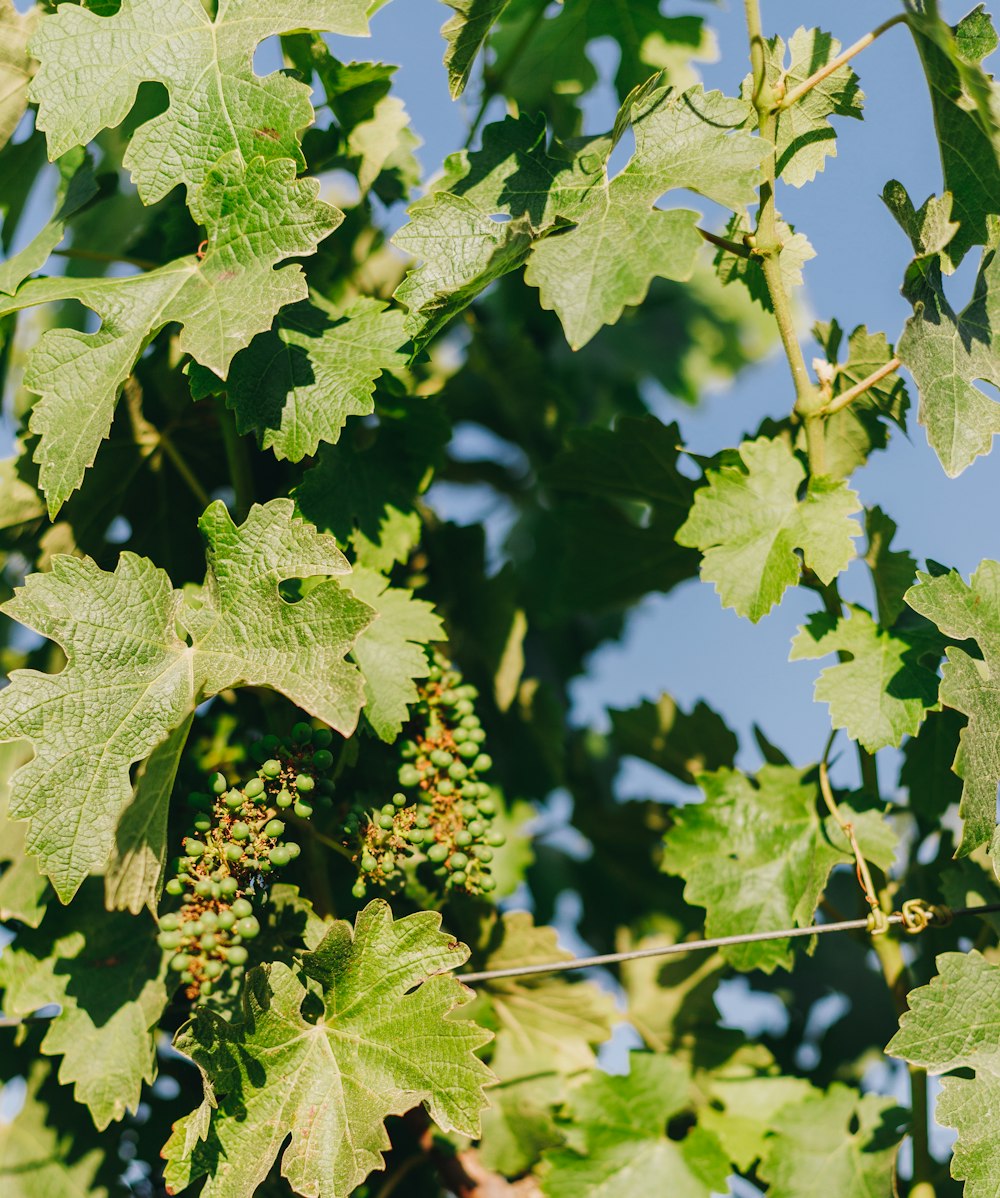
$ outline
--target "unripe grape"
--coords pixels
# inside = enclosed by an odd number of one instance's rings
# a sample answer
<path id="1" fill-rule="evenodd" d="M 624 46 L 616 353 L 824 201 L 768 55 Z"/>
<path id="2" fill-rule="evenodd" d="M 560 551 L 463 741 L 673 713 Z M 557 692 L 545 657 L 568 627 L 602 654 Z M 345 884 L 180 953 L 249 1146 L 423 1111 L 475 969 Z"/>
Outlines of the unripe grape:
<path id="1" fill-rule="evenodd" d="M 206 833 L 210 831 L 213 825 L 213 821 L 211 817 L 207 815 L 199 815 L 193 820 L 192 827 L 196 833 Z"/>
<path id="2" fill-rule="evenodd" d="M 239 884 L 235 878 L 229 877 L 222 879 L 219 884 L 222 897 L 230 897 L 236 894 L 239 889 Z"/>
<path id="3" fill-rule="evenodd" d="M 486 843 L 493 847 L 502 847 L 506 842 L 506 838 L 503 833 L 496 831 L 490 831 L 486 837 Z"/>
<path id="4" fill-rule="evenodd" d="M 207 978 L 212 979 L 219 977 L 223 970 L 223 966 L 221 962 L 214 959 L 209 959 L 203 967 L 203 971 Z"/>
<path id="5" fill-rule="evenodd" d="M 165 884 L 165 889 L 167 893 L 174 896 L 178 896 L 184 892 L 184 884 L 177 878 L 172 878 Z"/>
<path id="6" fill-rule="evenodd" d="M 463 852 L 456 852 L 451 855 L 449 863 L 452 869 L 457 870 L 462 870 L 468 865 L 469 859 L 467 855 Z"/>
<path id="7" fill-rule="evenodd" d="M 351 894 L 357 899 L 363 899 L 367 892 L 367 888 L 364 882 L 360 878 L 354 883 Z"/>
<path id="8" fill-rule="evenodd" d="M 265 785 L 263 780 L 259 777 L 255 777 L 248 781 L 245 787 L 245 794 L 249 799 L 254 799 L 263 794 L 265 790 Z"/>
<path id="9" fill-rule="evenodd" d="M 185 839 L 184 844 L 185 850 L 189 856 L 195 857 L 199 857 L 207 852 L 207 845 L 199 840 L 190 837 Z"/>
<path id="10" fill-rule="evenodd" d="M 478 773 L 486 773 L 492 768 L 493 762 L 491 757 L 485 753 L 480 753 L 473 762 L 473 769 Z"/>
<path id="11" fill-rule="evenodd" d="M 324 771 L 330 768 L 333 763 L 333 755 L 325 747 L 317 750 L 313 753 L 312 760 L 312 767 L 319 771 Z"/>
<path id="12" fill-rule="evenodd" d="M 314 807 L 310 804 L 300 800 L 296 802 L 293 809 L 296 816 L 303 819 L 310 819 L 314 812 Z"/>
<path id="13" fill-rule="evenodd" d="M 157 937 L 157 943 L 162 949 L 170 951 L 178 948 L 183 942 L 184 938 L 182 933 L 178 931 L 166 931 L 160 933 Z"/>
<path id="14" fill-rule="evenodd" d="M 462 699 L 455 703 L 455 712 L 461 716 L 464 716 L 472 713 L 474 709 L 473 703 L 467 699 Z"/>
<path id="15" fill-rule="evenodd" d="M 299 774 L 296 778 L 294 783 L 297 790 L 301 793 L 307 793 L 312 791 L 315 787 L 315 781 L 312 776 L 305 774 Z"/>
<path id="16" fill-rule="evenodd" d="M 465 847 L 471 844 L 473 839 L 472 834 L 466 829 L 461 829 L 455 833 L 454 840 L 456 845 L 460 847 Z"/>
<path id="17" fill-rule="evenodd" d="M 256 859 L 255 864 L 257 870 L 261 873 L 265 874 L 271 872 L 272 866 L 270 860 L 266 858 L 262 859 Z"/>
<path id="18" fill-rule="evenodd" d="M 429 833 L 425 834 L 424 830 L 418 827 L 414 827 L 406 833 L 406 838 L 413 846 L 418 846 L 424 842 L 425 838 L 433 835 Z"/>
<path id="19" fill-rule="evenodd" d="M 218 914 L 213 911 L 204 911 L 199 918 L 202 924 L 206 930 L 213 931 L 218 925 Z"/>
<path id="20" fill-rule="evenodd" d="M 473 849 L 473 855 L 480 861 L 484 863 L 488 863 L 492 861 L 493 857 L 493 850 L 484 845 L 476 845 Z"/>
<path id="21" fill-rule="evenodd" d="M 479 883 L 480 889 L 484 892 L 490 892 L 494 890 L 496 886 L 496 881 L 490 874 L 485 874 L 480 878 Z"/>
<path id="22" fill-rule="evenodd" d="M 191 962 L 191 958 L 185 954 L 177 954 L 171 959 L 169 967 L 172 971 L 180 973 L 186 970 Z"/>
<path id="23" fill-rule="evenodd" d="M 303 722 L 299 722 L 293 726 L 291 734 L 293 741 L 299 744 L 304 744 L 309 742 L 312 738 L 313 731 L 310 724 Z"/>
<path id="24" fill-rule="evenodd" d="M 230 965 L 238 966 L 245 964 L 249 955 L 247 949 L 241 945 L 233 945 L 228 947 L 224 950 L 225 956 Z"/>
<path id="25" fill-rule="evenodd" d="M 473 713 L 463 715 L 460 721 L 460 727 L 466 730 L 476 729 L 480 727 L 480 720 L 478 716 Z"/>
<path id="26" fill-rule="evenodd" d="M 461 812 L 463 818 L 470 821 L 476 818 L 478 814 L 478 805 L 474 802 L 467 802 L 462 805 Z"/>
<path id="27" fill-rule="evenodd" d="M 232 826 L 230 830 L 230 834 L 233 840 L 242 841 L 248 839 L 250 835 L 250 827 L 245 821 L 237 821 Z"/>
<path id="28" fill-rule="evenodd" d="M 189 937 L 197 938 L 203 933 L 204 928 L 199 918 L 186 924 L 183 930 Z"/>
<path id="29" fill-rule="evenodd" d="M 255 938 L 259 935 L 260 929 L 260 925 L 258 920 L 253 915 L 249 915 L 238 920 L 234 930 L 244 939 L 250 940 Z"/>
<path id="30" fill-rule="evenodd" d="M 397 808 L 401 808 L 407 805 L 407 797 L 403 794 L 398 792 L 393 795 L 392 802 L 393 806 Z"/>
<path id="31" fill-rule="evenodd" d="M 284 809 L 292 806 L 294 800 L 292 795 L 287 789 L 283 788 L 276 797 L 275 802 L 278 807 Z"/>
<path id="32" fill-rule="evenodd" d="M 468 825 L 468 830 L 473 838 L 479 838 L 486 832 L 486 826 L 481 820 L 473 820 Z"/>
<path id="33" fill-rule="evenodd" d="M 449 768 L 448 772 L 450 777 L 453 781 L 462 782 L 468 775 L 468 767 L 460 761 L 455 761 Z"/>
<path id="34" fill-rule="evenodd" d="M 226 806 L 229 810 L 234 811 L 243 807 L 245 800 L 243 793 L 236 789 L 232 789 L 226 795 L 224 801 Z"/>
<path id="35" fill-rule="evenodd" d="M 167 913 L 160 917 L 159 922 L 159 927 L 161 931 L 171 931 L 175 930 L 179 927 L 180 921 L 179 916 L 175 913 Z"/>
<path id="36" fill-rule="evenodd" d="M 482 744 L 486 738 L 486 733 L 481 727 L 470 729 L 468 733 L 468 737 L 471 742 L 477 744 Z"/>
<path id="37" fill-rule="evenodd" d="M 361 869 L 366 872 L 373 872 L 377 867 L 377 862 L 374 856 L 367 852 L 363 852 L 361 859 Z"/>
<path id="38" fill-rule="evenodd" d="M 265 777 L 272 779 L 277 778 L 281 772 L 281 766 L 280 762 L 273 758 L 264 762 L 261 768 Z"/>
<path id="39" fill-rule="evenodd" d="M 467 874 L 462 870 L 454 871 L 451 876 L 452 883 L 456 886 L 461 886 L 465 884 L 467 880 Z"/>
<path id="40" fill-rule="evenodd" d="M 325 750 L 332 744 L 333 738 L 333 732 L 328 728 L 322 727 L 313 731 L 312 741 L 315 748 Z"/>
<path id="41" fill-rule="evenodd" d="M 295 860 L 300 856 L 301 850 L 300 846 L 294 842 L 286 842 L 285 848 L 289 856 L 290 860 Z"/>
<path id="42" fill-rule="evenodd" d="M 486 795 L 480 799 L 478 805 L 480 815 L 490 818 L 496 814 L 497 808 L 496 802 L 492 795 Z"/>
<path id="43" fill-rule="evenodd" d="M 378 824 L 383 830 L 391 830 L 394 825 L 394 819 L 392 815 L 388 814 L 379 815 Z"/>
<path id="44" fill-rule="evenodd" d="M 213 886 L 211 879 L 207 878 L 201 878 L 196 883 L 194 889 L 196 894 L 201 897 L 211 897 Z"/>
<path id="45" fill-rule="evenodd" d="M 461 757 L 467 759 L 475 757 L 478 753 L 478 745 L 473 740 L 466 740 L 457 746 L 457 751 Z"/>
<path id="46" fill-rule="evenodd" d="M 242 858 L 244 854 L 244 850 L 242 846 L 233 843 L 225 845 L 224 854 L 227 860 L 233 863 L 239 862 Z"/>
<path id="47" fill-rule="evenodd" d="M 449 849 L 447 845 L 440 842 L 436 842 L 429 847 L 427 851 L 427 856 L 429 860 L 435 863 L 441 863 L 445 861 L 449 855 Z"/>
<path id="48" fill-rule="evenodd" d="M 405 787 L 412 787 L 417 785 L 420 780 L 420 773 L 414 765 L 410 764 L 401 766 L 398 772 L 398 778 L 401 785 Z"/>
<path id="49" fill-rule="evenodd" d="M 231 905 L 231 910 L 238 919 L 252 915 L 253 910 L 251 903 L 244 898 L 237 898 Z"/>
<path id="50" fill-rule="evenodd" d="M 237 918 L 231 909 L 220 911 L 218 915 L 218 927 L 226 932 L 235 925 Z"/>
<path id="51" fill-rule="evenodd" d="M 391 874 L 395 869 L 395 853 L 388 851 L 383 854 L 382 865 L 383 871 L 388 874 Z"/>
<path id="52" fill-rule="evenodd" d="M 290 856 L 285 846 L 277 845 L 268 851 L 268 858 L 272 865 L 280 868 L 287 865 L 290 860 Z"/>
<path id="53" fill-rule="evenodd" d="M 430 818 L 426 813 L 422 812 L 415 817 L 415 825 L 417 828 L 426 829 L 430 827 Z"/>
<path id="54" fill-rule="evenodd" d="M 214 932 L 208 931 L 203 934 L 199 940 L 199 944 L 202 949 L 206 951 L 212 951 L 217 945 L 218 941 Z"/>
<path id="55" fill-rule="evenodd" d="M 271 819 L 266 825 L 264 829 L 264 834 L 271 838 L 278 838 L 282 836 L 285 830 L 285 825 L 280 819 Z"/>
<path id="56" fill-rule="evenodd" d="M 455 788 L 454 783 L 449 779 L 445 778 L 440 780 L 437 785 L 437 790 L 440 795 L 447 796 L 453 793 Z"/>
<path id="57" fill-rule="evenodd" d="M 228 783 L 225 777 L 222 773 L 217 772 L 213 776 L 210 783 L 213 793 L 217 795 L 223 794 L 228 788 Z"/>

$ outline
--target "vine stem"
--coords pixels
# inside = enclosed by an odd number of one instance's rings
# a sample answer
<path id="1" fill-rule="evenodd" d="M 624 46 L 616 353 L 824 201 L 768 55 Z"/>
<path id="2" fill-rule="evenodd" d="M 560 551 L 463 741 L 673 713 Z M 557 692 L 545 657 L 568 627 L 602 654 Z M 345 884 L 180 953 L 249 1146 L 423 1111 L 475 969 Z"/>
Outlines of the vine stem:
<path id="1" fill-rule="evenodd" d="M 797 335 L 791 304 L 780 267 L 781 242 L 778 237 L 775 203 L 776 170 L 777 96 L 767 77 L 764 40 L 762 30 L 759 0 L 744 0 L 752 70 L 752 100 L 758 115 L 759 136 L 770 148 L 763 162 L 758 219 L 754 250 L 760 259 L 781 341 L 790 369 L 796 396 L 795 411 L 804 422 L 810 471 L 814 476 L 826 474 L 823 417 L 819 414 L 824 402 L 824 396 L 811 380 Z"/>
<path id="2" fill-rule="evenodd" d="M 841 53 L 786 94 L 776 106 L 778 111 L 790 108 L 815 87 L 871 44 L 884 33 L 893 27 L 907 21 L 907 14 L 903 13 L 890 18 L 863 36 Z"/>
<path id="3" fill-rule="evenodd" d="M 822 416 L 830 416 L 840 411 L 880 382 L 884 378 L 896 371 L 902 364 L 900 357 L 893 357 L 890 361 L 828 403 L 822 410 Z"/>
<path id="4" fill-rule="evenodd" d="M 698 227 L 697 231 L 704 241 L 742 258 L 748 258 L 752 257 L 752 251 L 745 245 L 720 236 L 702 228 Z"/>

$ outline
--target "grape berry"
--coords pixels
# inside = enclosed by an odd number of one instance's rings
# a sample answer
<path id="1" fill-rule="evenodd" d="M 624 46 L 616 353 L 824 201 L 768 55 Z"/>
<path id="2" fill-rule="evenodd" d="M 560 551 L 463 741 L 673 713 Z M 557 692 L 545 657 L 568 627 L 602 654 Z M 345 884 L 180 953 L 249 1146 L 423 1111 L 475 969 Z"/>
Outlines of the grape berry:
<path id="1" fill-rule="evenodd" d="M 261 768 L 244 786 L 231 787 L 222 773 L 212 775 L 208 793 L 195 792 L 187 797 L 192 820 L 183 843 L 184 855 L 175 862 L 175 874 L 166 885 L 167 894 L 185 897 L 180 910 L 160 917 L 158 943 L 172 955 L 169 968 L 178 973 L 189 998 L 210 995 L 227 967 L 238 977 L 249 955 L 244 943 L 258 937 L 261 927 L 248 896 L 254 892 L 254 880 L 286 865 L 300 855 L 300 845 L 285 839 L 286 825 L 282 817 L 290 807 L 300 818 L 310 818 L 314 806 L 304 798 L 317 789 L 317 776 L 334 764 L 328 748 L 333 733 L 301 723 L 293 728 L 290 742 L 266 735 L 250 749 Z"/>

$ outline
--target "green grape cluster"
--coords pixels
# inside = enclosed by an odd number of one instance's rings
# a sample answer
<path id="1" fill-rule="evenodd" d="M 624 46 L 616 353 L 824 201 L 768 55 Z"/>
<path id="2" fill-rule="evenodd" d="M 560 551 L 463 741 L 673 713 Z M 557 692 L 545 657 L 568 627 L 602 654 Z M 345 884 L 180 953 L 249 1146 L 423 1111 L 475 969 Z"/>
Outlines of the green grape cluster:
<path id="1" fill-rule="evenodd" d="M 261 926 L 251 901 L 257 879 L 288 864 L 300 855 L 300 845 L 287 839 L 283 817 L 290 810 L 304 820 L 313 815 L 315 798 L 331 790 L 331 784 L 319 777 L 334 764 L 330 748 L 332 732 L 297 723 L 288 741 L 267 735 L 251 746 L 251 754 L 260 765 L 256 775 L 240 786 L 230 786 L 223 773 L 212 774 L 207 793 L 195 792 L 187 797 L 192 820 L 183 842 L 184 855 L 175 861 L 175 875 L 165 884 L 167 894 L 184 898 L 179 910 L 164 914 L 159 921 L 159 945 L 171 955 L 170 968 L 179 974 L 189 998 L 211 995 L 227 967 L 238 978 L 249 956 L 245 943 L 260 935 Z"/>
<path id="2" fill-rule="evenodd" d="M 496 886 L 490 867 L 495 849 L 504 844 L 504 836 L 490 826 L 500 807 L 488 783 L 482 780 L 493 764 L 484 747 L 485 733 L 473 706 L 478 693 L 447 660 L 436 653 L 414 712 L 408 738 L 400 744 L 399 784 L 414 797 L 400 792 L 370 816 L 361 833 L 360 874 L 352 893 L 362 899 L 371 883 L 391 885 L 401 879 L 401 863 L 419 853 L 432 864 L 445 889 L 460 889 L 472 894 L 489 894 Z"/>

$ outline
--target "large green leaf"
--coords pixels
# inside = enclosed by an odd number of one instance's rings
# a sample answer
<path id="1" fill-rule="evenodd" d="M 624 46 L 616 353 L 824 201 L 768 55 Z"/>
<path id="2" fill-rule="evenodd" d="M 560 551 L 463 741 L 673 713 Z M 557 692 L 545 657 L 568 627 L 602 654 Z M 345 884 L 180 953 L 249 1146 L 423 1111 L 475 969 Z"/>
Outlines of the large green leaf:
<path id="1" fill-rule="evenodd" d="M 940 258 L 932 257 L 913 263 L 903 289 L 915 308 L 898 343 L 897 353 L 914 378 L 920 397 L 918 421 L 927 428 L 928 441 L 949 477 L 956 477 L 980 455 L 990 452 L 994 435 L 1000 431 L 1000 405 L 975 384 L 981 381 L 1000 387 L 1000 361 L 993 334 L 1000 324 L 1000 259 L 996 253 L 1000 240 L 1000 219 L 989 219 L 989 238 L 983 253 L 971 301 L 957 315 L 949 304 L 944 288 Z"/>
<path id="2" fill-rule="evenodd" d="M 24 849 L 24 827 L 8 817 L 10 782 L 13 773 L 28 760 L 30 753 L 24 743 L 7 743 L 0 746 L 0 867 L 0 921 L 16 920 L 31 927 L 37 927 L 44 916 L 50 896 L 47 879 L 39 873 L 36 862 Z"/>
<path id="3" fill-rule="evenodd" d="M 844 729 L 870 753 L 889 746 L 900 747 L 904 735 L 915 736 L 927 712 L 938 705 L 938 681 L 936 663 L 939 650 L 924 636 L 880 628 L 865 609 L 848 604 L 846 616 L 835 619 L 825 612 L 814 614 L 793 640 L 790 661 L 817 659 L 836 652 L 842 661 L 821 671 L 814 690 L 816 701 L 828 703 L 833 728 Z"/>
<path id="4" fill-rule="evenodd" d="M 276 457 L 297 461 L 315 454 L 321 442 L 336 443 L 348 418 L 372 414 L 375 383 L 382 373 L 405 366 L 403 313 L 376 300 L 362 298 L 338 315 L 307 301 L 283 309 L 268 332 L 260 334 L 234 359 L 224 384 L 205 369 L 193 368 L 192 390 L 195 398 L 224 390 L 228 406 L 235 410 L 238 432 L 255 431 L 263 449 L 273 449 Z"/>
<path id="5" fill-rule="evenodd" d="M 507 6 L 510 0 L 444 0 L 448 7 L 454 10 L 454 14 L 442 28 L 442 34 L 448 44 L 443 61 L 448 71 L 450 91 L 453 99 L 458 97 L 465 89 L 476 57 L 487 38 L 491 29 Z"/>
<path id="6" fill-rule="evenodd" d="M 909 23 L 927 78 L 944 175 L 944 187 L 953 194 L 953 216 L 960 224 L 948 251 L 956 265 L 971 246 L 986 243 L 988 216 L 1000 212 L 1000 107 L 996 99 L 996 85 L 979 64 L 997 47 L 997 36 L 982 3 L 952 28 L 939 15 L 937 3 L 921 5 L 922 11 L 909 13 Z"/>
<path id="7" fill-rule="evenodd" d="M 891 628 L 905 608 L 904 594 L 916 579 L 917 561 L 908 551 L 890 548 L 897 530 L 897 524 L 876 505 L 866 511 L 866 533 L 868 540 L 864 560 L 871 572 L 876 599 L 879 622 L 883 627 Z"/>
<path id="8" fill-rule="evenodd" d="M 965 822 L 959 853 L 966 854 L 990 840 L 996 823 L 997 784 L 1000 779 L 1000 705 L 995 682 L 1000 673 L 1000 562 L 983 561 L 967 585 L 956 571 L 935 577 L 919 572 L 917 585 L 907 592 L 906 601 L 913 609 L 936 624 L 945 635 L 958 641 L 973 639 L 978 646 L 983 658 L 975 658 L 957 645 L 947 648 L 940 690 L 940 702 L 969 717 L 953 767 L 964 782 L 960 813 Z"/>
<path id="9" fill-rule="evenodd" d="M 19 13 L 12 0 L 0 0 L 0 150 L 9 141 L 27 107 L 28 86 L 36 65 L 27 51 L 27 44 L 35 26 L 38 10 L 34 7 L 24 14 Z"/>
<path id="10" fill-rule="evenodd" d="M 899 1030 L 885 1050 L 935 1074 L 964 1069 L 973 1071 L 973 1077 L 948 1077 L 943 1080 L 935 1114 L 939 1122 L 959 1132 L 951 1165 L 952 1176 L 967 1183 L 964 1198 L 992 1198 L 1000 1186 L 1000 1142 L 996 1122 L 988 1116 L 1000 1101 L 1000 1073 L 996 1048 L 1000 1013 L 1000 969 L 975 950 L 968 953 L 949 952 L 937 956 L 938 975 L 927 985 L 909 992 L 909 1011 L 902 1015 Z"/>
<path id="11" fill-rule="evenodd" d="M 860 90 L 857 77 L 849 64 L 843 64 L 816 85 L 794 104 L 778 113 L 775 131 L 776 171 L 784 181 L 798 188 L 814 179 L 816 174 L 824 169 L 826 156 L 836 156 L 836 134 L 828 119 L 832 115 L 861 119 L 863 94 Z M 840 53 L 841 46 L 837 39 L 820 30 L 800 27 L 792 35 L 787 44 L 778 36 L 767 40 L 764 67 L 771 86 L 781 82 L 786 94 L 825 66 Z M 749 100 L 752 96 L 752 80 L 748 79 L 743 85 L 743 96 Z"/>
<path id="12" fill-rule="evenodd" d="M 671 89 L 658 89 L 627 106 L 618 122 L 628 120 L 635 132 L 636 152 L 620 173 L 592 188 L 576 209 L 562 213 L 575 223 L 574 229 L 542 239 L 533 249 L 524 278 L 539 290 L 540 303 L 558 314 L 571 347 L 580 348 L 604 325 L 614 323 L 627 306 L 641 303 L 654 276 L 683 280 L 691 277 L 702 240 L 697 230 L 699 214 L 687 209 L 661 210 L 653 205 L 665 193 L 678 188 L 692 190 L 736 211 L 753 200 L 766 147 L 745 129 L 753 109 L 747 104 L 697 87 L 677 96 Z"/>
<path id="13" fill-rule="evenodd" d="M 550 1072 L 572 1073 L 595 1065 L 594 1047 L 610 1038 L 615 1017 L 615 1004 L 610 995 L 598 989 L 594 983 L 557 974 L 493 980 L 481 988 L 491 1004 L 488 1025 L 495 1029 L 496 1037 L 491 1065 L 503 1082 Z M 535 926 L 531 914 L 521 911 L 506 912 L 494 935 L 484 968 L 491 970 L 570 960 L 573 955 L 559 947 L 555 929 Z"/>
<path id="14" fill-rule="evenodd" d="M 547 1198 L 616 1198 L 620 1195 L 654 1195 L 668 1185 L 671 1198 L 706 1198 L 725 1189 L 729 1162 L 714 1134 L 694 1126 L 680 1141 L 667 1137 L 669 1119 L 691 1108 L 691 1075 L 683 1064 L 664 1056 L 632 1052 L 628 1076 L 611 1076 L 595 1072 L 572 1096 L 566 1107 L 581 1141 L 580 1148 L 561 1148 L 546 1152 L 542 1189 Z"/>
<path id="15" fill-rule="evenodd" d="M 0 985 L 5 1013 L 20 1018 L 55 1003 L 62 1009 L 49 1023 L 40 1050 L 47 1055 L 62 1056 L 58 1079 L 63 1084 L 73 1084 L 76 1101 L 87 1105 L 99 1130 L 138 1106 L 142 1082 L 151 1082 L 157 1073 L 154 1032 L 169 999 L 164 956 L 156 943 L 156 926 L 152 919 L 104 912 L 99 881 L 90 882 L 70 909 L 52 903 L 38 931 L 21 931 L 0 957 Z"/>
<path id="16" fill-rule="evenodd" d="M 43 1088 L 50 1072 L 45 1062 L 35 1060 L 28 1074 L 23 1106 L 13 1120 L 0 1123 L 0 1186 L 6 1198 L 107 1198 L 108 1190 L 94 1183 L 102 1165 L 103 1155 L 98 1148 L 78 1144 L 78 1134 L 55 1123 L 50 1103 L 51 1089 L 46 1094 Z"/>
<path id="17" fill-rule="evenodd" d="M 834 1194 L 841 1198 L 874 1198 L 893 1192 L 896 1158 L 907 1115 L 891 1099 L 874 1093 L 862 1095 L 836 1082 L 827 1092 L 789 1103 L 774 1116 L 766 1142 L 767 1149 L 760 1167 L 761 1176 L 769 1182 L 768 1194 L 773 1198 L 821 1198 Z"/>
<path id="18" fill-rule="evenodd" d="M 177 1036 L 177 1048 L 195 1058 L 213 1087 L 217 1102 L 204 1139 L 186 1135 L 192 1116 L 180 1122 L 164 1150 L 167 1183 L 175 1192 L 206 1174 L 205 1198 L 253 1193 L 264 1180 L 287 1137 L 292 1137 L 282 1156 L 281 1171 L 296 1192 L 318 1198 L 347 1198 L 372 1170 L 383 1168 L 383 1153 L 391 1146 L 383 1121 L 423 1102 L 440 1128 L 476 1137 L 491 1073 L 473 1054 L 490 1035 L 452 1014 L 470 995 L 455 979 L 441 974 L 465 961 L 469 950 L 440 931 L 440 915 L 424 911 L 393 922 L 388 904 L 374 900 L 358 915 L 355 928 L 337 921 L 316 950 L 306 955 L 301 973 L 277 962 L 249 975 L 241 1019 L 229 1023 L 202 1008 Z"/>
<path id="19" fill-rule="evenodd" d="M 726 464 L 706 471 L 706 486 L 697 491 L 689 518 L 677 534 L 678 543 L 702 550 L 702 579 L 714 583 L 723 604 L 756 623 L 779 602 L 786 588 L 797 583 L 804 563 L 827 585 L 843 570 L 857 553 L 852 539 L 861 533 L 859 525 L 849 517 L 861 507 L 856 495 L 844 482 L 822 477 L 810 477 L 804 499 L 798 493 L 807 472 L 786 442 L 762 437 L 739 446 L 740 464 Z"/>
<path id="20" fill-rule="evenodd" d="M 686 879 L 685 901 L 706 908 L 705 933 L 710 936 L 774 930 L 810 924 L 832 866 L 851 858 L 850 848 L 831 817 L 821 819 L 818 810 L 818 784 L 795 767 L 765 765 L 754 780 L 737 771 L 723 769 L 699 778 L 705 801 L 678 809 L 664 840 L 663 868 Z M 790 968 L 793 954 L 788 939 L 724 947 L 723 954 L 735 968 L 772 971 L 779 966 Z M 867 857 L 886 868 L 893 862 L 892 838 L 886 839 L 887 826 L 878 816 L 858 818 L 851 814 L 860 844 Z"/>
<path id="21" fill-rule="evenodd" d="M 299 265 L 273 270 L 284 258 L 314 253 L 317 242 L 340 224 L 342 213 L 317 199 L 318 182 L 295 179 L 291 161 L 254 159 L 246 169 L 233 154 L 211 169 L 192 201 L 195 216 L 209 231 L 204 258 L 194 254 L 142 275 L 88 279 L 57 277 L 28 281 L 9 299 L 0 296 L 0 316 L 32 306 L 67 299 L 76 299 L 101 316 L 101 330 L 88 335 L 66 327 L 47 331 L 32 352 L 24 384 L 42 397 L 32 408 L 30 430 L 40 436 L 34 459 L 40 464 L 40 480 L 52 516 L 81 482 L 110 428 L 118 395 L 145 347 L 159 330 L 173 321 L 182 325 L 179 348 L 223 378 L 234 355 L 269 326 L 280 307 L 305 297 L 306 283 Z"/>
<path id="22" fill-rule="evenodd" d="M 244 167 L 257 157 L 292 160 L 291 174 L 304 165 L 297 134 L 314 118 L 307 87 L 279 72 L 260 78 L 251 66 L 257 44 L 270 36 L 303 28 L 357 36 L 367 34 L 367 0 L 283 0 L 279 6 L 263 0 L 219 0 L 214 21 L 200 0 L 125 0 L 113 15 L 101 16 L 75 5 L 64 5 L 41 21 L 30 47 L 41 63 L 30 93 L 39 106 L 37 126 L 47 133 L 50 158 L 92 140 L 103 129 L 118 126 L 132 109 L 139 85 L 147 80 L 164 84 L 171 100 L 166 110 L 138 127 L 123 158 L 146 204 L 162 198 L 179 182 L 194 190 L 202 184 L 220 158 L 230 154 Z M 261 201 L 280 208 L 280 196 Z"/>
<path id="23" fill-rule="evenodd" d="M 208 570 L 204 587 L 182 594 L 171 587 L 169 578 L 145 559 L 123 553 L 114 574 L 101 571 L 91 560 L 59 555 L 48 574 L 34 574 L 3 608 L 6 614 L 63 646 L 69 662 L 60 673 L 48 675 L 28 670 L 15 671 L 0 698 L 0 740 L 30 739 L 36 756 L 14 776 L 10 810 L 15 818 L 29 820 L 27 843 L 66 902 L 89 871 L 104 868 L 115 843 L 115 830 L 132 793 L 129 767 L 147 758 L 205 698 L 230 686 L 269 686 L 345 734 L 353 730 L 363 699 L 363 679 L 344 658 L 374 614 L 331 577 L 294 605 L 283 601 L 277 587 L 285 579 L 343 575 L 349 567 L 331 538 L 292 518 L 292 502 L 278 499 L 254 509 L 238 529 L 220 501 L 208 508 L 199 524 L 207 545 Z"/>

